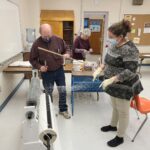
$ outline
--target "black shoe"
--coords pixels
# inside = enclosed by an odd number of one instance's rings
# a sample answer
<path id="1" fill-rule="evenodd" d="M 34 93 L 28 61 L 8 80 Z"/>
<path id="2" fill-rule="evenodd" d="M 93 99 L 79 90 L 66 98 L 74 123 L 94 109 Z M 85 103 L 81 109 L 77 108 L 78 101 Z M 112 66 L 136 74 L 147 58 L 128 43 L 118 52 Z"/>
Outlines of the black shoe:
<path id="1" fill-rule="evenodd" d="M 112 131 L 117 131 L 117 127 L 113 127 L 110 125 L 106 126 L 105 126 L 101 128 L 101 131 L 105 132 Z"/>
<path id="2" fill-rule="evenodd" d="M 107 142 L 107 145 L 111 147 L 115 147 L 123 143 L 124 141 L 123 137 L 120 137 L 116 136 L 115 138 Z"/>

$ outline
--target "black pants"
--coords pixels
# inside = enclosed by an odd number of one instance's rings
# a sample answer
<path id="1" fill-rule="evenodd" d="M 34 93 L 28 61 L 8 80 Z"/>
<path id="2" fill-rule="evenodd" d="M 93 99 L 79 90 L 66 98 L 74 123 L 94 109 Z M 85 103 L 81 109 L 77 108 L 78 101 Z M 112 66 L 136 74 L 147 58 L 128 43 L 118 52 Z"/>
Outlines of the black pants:
<path id="1" fill-rule="evenodd" d="M 63 67 L 59 68 L 59 69 L 55 71 L 51 71 L 45 72 L 41 74 L 43 81 L 43 85 L 46 91 L 47 91 L 51 96 L 54 88 L 54 83 L 56 83 L 59 94 L 59 108 L 60 112 L 67 111 L 66 96 L 66 89 L 65 76 Z"/>

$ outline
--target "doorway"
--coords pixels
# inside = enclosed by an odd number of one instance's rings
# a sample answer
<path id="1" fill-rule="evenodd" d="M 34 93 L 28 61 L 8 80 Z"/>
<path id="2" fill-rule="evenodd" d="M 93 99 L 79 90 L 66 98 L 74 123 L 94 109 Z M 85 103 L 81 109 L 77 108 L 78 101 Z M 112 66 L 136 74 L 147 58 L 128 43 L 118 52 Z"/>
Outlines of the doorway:
<path id="1" fill-rule="evenodd" d="M 107 35 L 108 19 L 108 12 L 93 12 L 89 11 L 87 12 L 88 11 L 84 12 L 84 28 L 90 28 L 91 30 L 91 32 L 90 43 L 93 50 L 93 54 L 100 55 L 102 56 L 105 51 L 105 46 Z"/>
<path id="2" fill-rule="evenodd" d="M 67 45 L 71 48 L 72 48 L 73 42 L 74 27 L 74 22 L 72 21 L 63 21 L 63 38 Z"/>

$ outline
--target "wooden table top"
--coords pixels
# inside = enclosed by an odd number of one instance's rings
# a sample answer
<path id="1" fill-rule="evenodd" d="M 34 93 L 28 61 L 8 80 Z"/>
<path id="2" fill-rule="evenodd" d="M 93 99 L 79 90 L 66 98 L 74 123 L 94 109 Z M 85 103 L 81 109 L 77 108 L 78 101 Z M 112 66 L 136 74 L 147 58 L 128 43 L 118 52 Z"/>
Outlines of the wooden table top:
<path id="1" fill-rule="evenodd" d="M 71 73 L 72 72 L 72 75 L 77 76 L 92 76 L 93 72 L 94 71 L 72 71 L 72 70 L 73 64 L 66 64 L 64 67 L 64 71 L 67 73 Z M 9 66 L 3 71 L 6 73 L 30 73 L 32 71 L 32 67 L 19 67 L 21 66 L 15 67 Z"/>
<path id="2" fill-rule="evenodd" d="M 140 53 L 139 56 L 141 58 L 150 58 L 150 53 Z"/>
<path id="3" fill-rule="evenodd" d="M 75 76 L 92 76 L 93 75 L 93 71 L 72 71 L 72 75 Z"/>
<path id="4" fill-rule="evenodd" d="M 32 67 L 27 67 L 15 66 L 17 67 L 8 66 L 4 71 L 4 72 L 9 73 L 27 73 L 32 71 Z M 67 73 L 71 73 L 72 71 L 72 66 L 74 65 L 70 64 L 66 64 L 65 66 L 64 64 L 64 71 Z"/>

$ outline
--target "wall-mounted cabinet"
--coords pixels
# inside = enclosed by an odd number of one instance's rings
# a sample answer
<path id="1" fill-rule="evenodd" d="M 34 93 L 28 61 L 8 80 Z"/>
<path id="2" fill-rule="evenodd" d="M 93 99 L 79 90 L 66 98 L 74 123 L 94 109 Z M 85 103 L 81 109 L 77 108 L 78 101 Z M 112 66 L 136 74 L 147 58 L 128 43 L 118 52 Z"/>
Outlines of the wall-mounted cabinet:
<path id="1" fill-rule="evenodd" d="M 71 11 L 67 10 L 69 11 L 61 10 L 41 10 L 41 19 L 40 23 L 42 24 L 43 23 L 47 23 L 51 25 L 53 29 L 53 33 L 58 36 L 64 39 L 65 43 L 66 42 L 71 48 L 73 43 L 74 27 L 74 12 L 70 10 Z"/>

